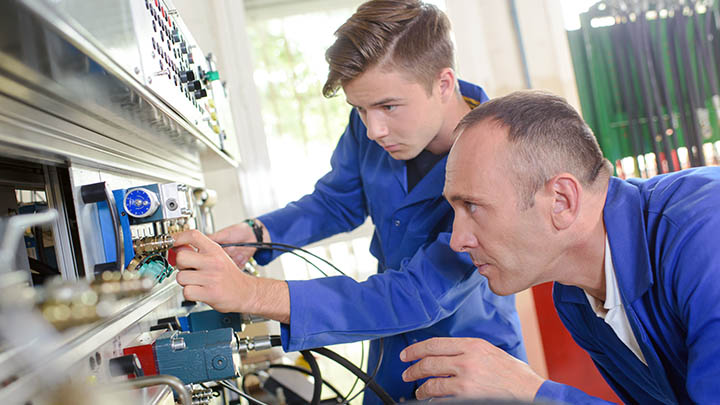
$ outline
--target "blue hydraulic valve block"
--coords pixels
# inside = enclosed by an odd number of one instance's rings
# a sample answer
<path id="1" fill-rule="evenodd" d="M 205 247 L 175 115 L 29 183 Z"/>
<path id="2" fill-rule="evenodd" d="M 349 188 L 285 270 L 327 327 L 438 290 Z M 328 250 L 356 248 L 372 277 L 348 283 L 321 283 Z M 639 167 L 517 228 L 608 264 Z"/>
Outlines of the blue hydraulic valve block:
<path id="1" fill-rule="evenodd" d="M 221 328 L 232 328 L 234 331 L 239 332 L 243 331 L 244 325 L 247 321 L 240 313 L 222 313 L 212 310 L 203 311 L 190 313 L 187 317 L 189 330 L 192 331 L 211 330 Z"/>
<path id="2" fill-rule="evenodd" d="M 158 374 L 164 374 L 173 375 L 179 378 L 186 384 L 235 378 L 240 362 L 236 337 L 231 328 L 220 329 L 192 332 L 169 331 L 159 336 L 153 345 Z"/>

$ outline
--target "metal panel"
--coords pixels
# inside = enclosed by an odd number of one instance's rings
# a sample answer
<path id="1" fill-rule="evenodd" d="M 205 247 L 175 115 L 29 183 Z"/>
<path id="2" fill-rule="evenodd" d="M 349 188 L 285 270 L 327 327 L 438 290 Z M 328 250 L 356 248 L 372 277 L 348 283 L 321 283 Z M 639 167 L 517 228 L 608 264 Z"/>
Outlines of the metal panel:
<path id="1" fill-rule="evenodd" d="M 46 192 L 48 207 L 58 211 L 58 219 L 52 223 L 53 236 L 55 240 L 55 252 L 59 269 L 61 274 L 65 280 L 77 280 L 79 276 L 74 255 L 75 250 L 71 239 L 71 235 L 65 203 L 62 199 L 62 194 L 56 169 L 53 167 L 45 167 L 46 188 Z"/>
<path id="2" fill-rule="evenodd" d="M 85 382 L 88 375 L 106 380 L 110 378 L 107 362 L 110 358 L 122 355 L 122 348 L 135 340 L 137 336 L 148 329 L 156 319 L 180 314 L 179 309 L 180 286 L 175 283 L 169 282 L 159 287 L 149 296 L 131 304 L 119 311 L 112 317 L 89 328 L 77 328 L 73 333 L 35 342 L 28 342 L 29 345 L 44 345 L 43 352 L 48 354 L 46 362 L 37 364 L 8 386 L 0 388 L 0 398 L 10 404 L 23 403 L 40 390 L 48 388 L 37 383 L 44 380 L 39 376 L 50 369 L 63 369 L 68 370 L 67 378 Z M 86 359 L 97 356 L 101 357 L 101 367 L 92 367 Z M 153 394 L 153 398 L 162 393 L 157 389 Z"/>

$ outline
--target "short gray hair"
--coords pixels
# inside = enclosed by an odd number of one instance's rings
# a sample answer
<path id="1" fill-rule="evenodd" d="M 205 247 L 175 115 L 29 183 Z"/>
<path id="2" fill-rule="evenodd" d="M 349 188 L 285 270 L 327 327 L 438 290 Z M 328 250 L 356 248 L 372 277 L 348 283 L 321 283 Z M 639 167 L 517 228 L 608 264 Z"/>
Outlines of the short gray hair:
<path id="1" fill-rule="evenodd" d="M 564 98 L 543 91 L 518 91 L 505 96 L 491 100 L 478 106 L 463 118 L 455 129 L 455 133 L 459 134 L 470 128 L 488 120 L 508 130 L 508 139 L 512 147 L 511 151 L 512 159 L 507 163 L 514 177 L 513 181 L 519 194 L 522 210 L 534 206 L 534 197 L 538 190 L 552 177 L 562 172 L 567 172 L 577 177 L 584 187 L 592 187 L 599 179 L 610 175 L 613 166 L 604 156 L 591 130 L 578 113 Z"/>

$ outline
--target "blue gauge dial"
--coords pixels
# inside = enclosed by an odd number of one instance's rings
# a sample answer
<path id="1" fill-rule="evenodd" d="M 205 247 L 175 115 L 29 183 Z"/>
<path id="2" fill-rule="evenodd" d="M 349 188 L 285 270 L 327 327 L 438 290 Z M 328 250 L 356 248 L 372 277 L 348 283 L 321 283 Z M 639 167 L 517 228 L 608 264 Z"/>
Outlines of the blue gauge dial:
<path id="1" fill-rule="evenodd" d="M 136 188 L 128 191 L 125 197 L 124 204 L 125 211 L 132 217 L 141 218 L 151 216 L 158 208 L 159 204 L 157 194 L 144 188 Z"/>

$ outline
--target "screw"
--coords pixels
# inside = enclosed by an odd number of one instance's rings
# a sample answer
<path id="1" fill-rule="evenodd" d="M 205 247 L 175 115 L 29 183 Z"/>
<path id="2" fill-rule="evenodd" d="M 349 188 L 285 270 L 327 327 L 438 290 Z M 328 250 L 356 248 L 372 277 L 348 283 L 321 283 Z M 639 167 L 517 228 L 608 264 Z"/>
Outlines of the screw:
<path id="1" fill-rule="evenodd" d="M 186 344 L 183 338 L 179 338 L 171 340 L 170 346 L 173 351 L 183 350 L 186 349 Z"/>

